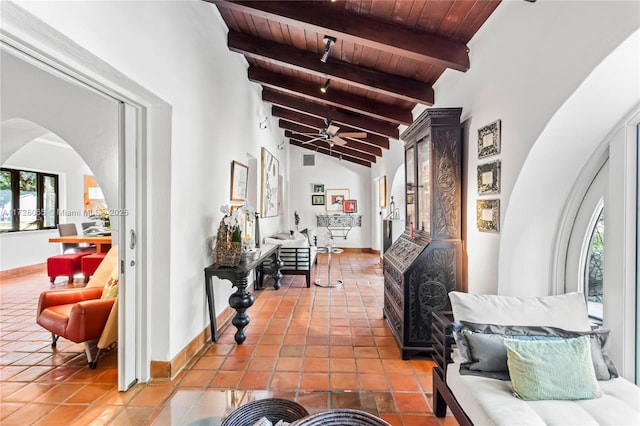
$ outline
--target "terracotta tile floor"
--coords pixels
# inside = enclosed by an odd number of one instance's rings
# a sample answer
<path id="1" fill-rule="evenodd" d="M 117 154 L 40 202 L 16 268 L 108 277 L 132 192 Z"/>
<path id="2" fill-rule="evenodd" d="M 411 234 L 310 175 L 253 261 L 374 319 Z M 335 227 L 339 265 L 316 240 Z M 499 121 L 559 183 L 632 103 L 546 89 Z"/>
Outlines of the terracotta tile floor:
<path id="1" fill-rule="evenodd" d="M 245 343 L 237 346 L 232 338 L 236 328 L 231 326 L 222 332 L 218 342 L 204 348 L 175 379 L 139 384 L 123 394 L 117 391 L 117 372 L 116 351 L 107 352 L 100 360 L 95 371 L 88 368 L 82 346 L 60 339 L 56 350 L 50 348 L 50 335 L 35 323 L 35 311 L 39 292 L 50 287 L 45 272 L 2 280 L 0 287 L 0 419 L 1 425 L 144 425 L 217 425 L 235 408 L 251 400 L 269 397 L 281 397 L 297 401 L 312 413 L 331 408 L 353 408 L 368 411 L 383 418 L 393 425 L 458 425 L 453 418 L 436 419 L 431 412 L 431 361 L 426 359 L 401 360 L 397 345 L 382 317 L 383 279 L 377 255 L 354 253 L 333 255 L 332 278 L 344 280 L 344 288 L 305 287 L 303 276 L 285 276 L 281 290 L 266 289 L 256 293 L 256 302 L 248 311 L 251 318 Z M 327 279 L 326 256 L 321 256 L 311 278 Z"/>

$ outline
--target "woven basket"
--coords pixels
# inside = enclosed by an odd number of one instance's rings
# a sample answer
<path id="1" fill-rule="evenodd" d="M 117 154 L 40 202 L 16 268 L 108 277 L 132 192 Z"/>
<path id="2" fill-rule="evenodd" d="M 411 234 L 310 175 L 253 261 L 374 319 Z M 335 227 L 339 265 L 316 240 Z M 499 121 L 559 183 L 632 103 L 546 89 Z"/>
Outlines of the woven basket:
<path id="1" fill-rule="evenodd" d="M 281 420 L 290 423 L 310 415 L 304 407 L 297 403 L 289 400 L 277 398 L 267 398 L 264 399 L 252 401 L 236 409 L 222 422 L 222 426 L 251 426 L 264 416 L 274 424 Z"/>
<path id="2" fill-rule="evenodd" d="M 331 409 L 329 410 L 320 412 L 293 422 L 290 426 L 378 426 L 392 426 L 382 419 L 374 415 L 367 412 L 353 409 Z"/>
<path id="3" fill-rule="evenodd" d="M 241 254 L 242 242 L 223 242 L 216 245 L 216 261 L 219 265 L 224 266 L 237 266 L 240 262 L 241 258 Z"/>

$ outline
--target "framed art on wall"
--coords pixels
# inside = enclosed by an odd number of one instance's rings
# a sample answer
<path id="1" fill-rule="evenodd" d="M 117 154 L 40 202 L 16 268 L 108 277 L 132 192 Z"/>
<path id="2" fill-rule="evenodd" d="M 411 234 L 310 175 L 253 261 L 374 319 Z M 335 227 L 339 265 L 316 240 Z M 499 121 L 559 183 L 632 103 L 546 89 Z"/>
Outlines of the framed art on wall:
<path id="1" fill-rule="evenodd" d="M 357 200 L 344 200 L 344 202 L 343 209 L 344 213 L 357 213 Z"/>
<path id="2" fill-rule="evenodd" d="M 268 217 L 277 216 L 278 212 L 278 202 L 279 161 L 266 149 L 262 147 L 261 154 L 261 217 Z"/>
<path id="3" fill-rule="evenodd" d="M 493 232 L 499 232 L 500 222 L 500 199 L 488 199 L 486 200 L 477 200 L 477 227 L 480 231 Z"/>
<path id="4" fill-rule="evenodd" d="M 350 193 L 349 189 L 327 189 L 325 195 L 326 211 L 343 212 L 343 205 L 345 200 L 350 198 Z"/>
<path id="5" fill-rule="evenodd" d="M 245 201 L 247 196 L 247 187 L 248 167 L 245 165 L 237 161 L 233 161 L 231 167 L 231 195 L 230 199 L 233 201 Z"/>
<path id="6" fill-rule="evenodd" d="M 383 176 L 379 179 L 379 207 L 386 207 L 387 203 L 386 184 L 386 176 L 387 175 Z"/>
<path id="7" fill-rule="evenodd" d="M 313 188 L 312 192 L 315 193 L 324 193 L 325 189 L 324 184 L 313 184 Z"/>
<path id="8" fill-rule="evenodd" d="M 483 127 L 478 130 L 478 157 L 479 159 L 499 154 L 501 149 L 501 119 L 494 122 Z"/>
<path id="9" fill-rule="evenodd" d="M 477 174 L 478 194 L 480 195 L 500 193 L 500 186 L 501 164 L 500 160 L 492 162 L 478 165 L 477 170 Z"/>
<path id="10" fill-rule="evenodd" d="M 325 196 L 323 195 L 312 195 L 312 205 L 324 205 L 325 203 Z"/>

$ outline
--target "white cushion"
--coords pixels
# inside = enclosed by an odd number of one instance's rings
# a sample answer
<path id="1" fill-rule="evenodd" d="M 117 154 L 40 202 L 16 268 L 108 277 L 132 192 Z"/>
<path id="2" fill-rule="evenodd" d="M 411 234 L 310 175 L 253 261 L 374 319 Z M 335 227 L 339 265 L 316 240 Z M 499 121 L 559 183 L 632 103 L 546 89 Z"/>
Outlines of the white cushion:
<path id="1" fill-rule="evenodd" d="M 509 296 L 487 295 L 477 295 L 453 291 L 449 293 L 453 313 L 455 321 L 468 321 L 478 323 L 505 325 L 544 326 L 555 327 L 573 331 L 587 331 L 591 329 L 588 317 L 584 295 L 580 293 L 569 293 L 561 295 L 530 298 L 522 298 Z"/>

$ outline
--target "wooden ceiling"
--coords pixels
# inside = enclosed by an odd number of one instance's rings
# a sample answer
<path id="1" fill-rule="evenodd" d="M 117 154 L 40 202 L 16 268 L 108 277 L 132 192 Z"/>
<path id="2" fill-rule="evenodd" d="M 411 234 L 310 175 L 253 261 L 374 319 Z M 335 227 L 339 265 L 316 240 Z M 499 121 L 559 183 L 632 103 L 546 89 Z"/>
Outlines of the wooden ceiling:
<path id="1" fill-rule="evenodd" d="M 448 67 L 462 73 L 470 68 L 469 49 L 466 45 L 499 4 L 501 0 L 439 0 L 253 1 L 206 0 L 216 5 L 229 29 L 228 49 L 244 55 L 249 63 L 248 79 L 263 86 L 262 99 L 272 105 L 272 112 L 291 144 L 370 167 L 389 145 L 389 138 L 399 138 L 399 125 L 412 123 L 411 111 L 417 104 L 432 105 L 436 95 L 432 86 Z M 339 127 L 339 132 L 366 132 L 366 138 L 343 138 L 347 145 L 331 144 L 323 138 L 312 141 L 320 130 L 327 127 L 326 120 Z M 326 35 L 334 38 L 326 62 L 320 61 L 326 46 Z M 320 90 L 329 79 L 330 84 L 325 94 Z"/>

